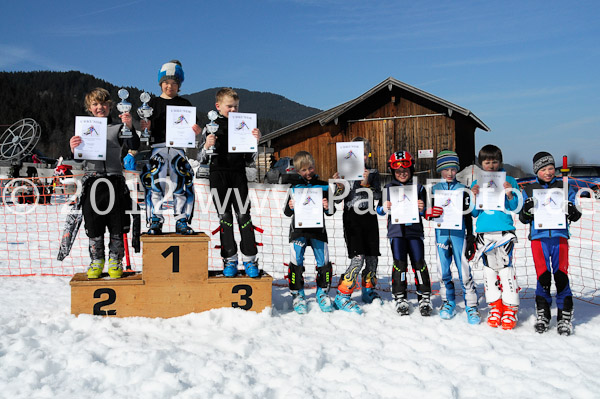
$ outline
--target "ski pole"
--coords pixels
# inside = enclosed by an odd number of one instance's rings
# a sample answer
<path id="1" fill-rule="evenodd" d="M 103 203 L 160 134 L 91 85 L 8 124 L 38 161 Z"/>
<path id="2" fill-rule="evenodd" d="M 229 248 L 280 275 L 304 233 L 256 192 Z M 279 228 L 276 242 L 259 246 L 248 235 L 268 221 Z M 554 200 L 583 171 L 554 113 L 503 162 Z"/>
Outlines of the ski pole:
<path id="1" fill-rule="evenodd" d="M 126 263 L 126 271 L 130 272 L 134 272 L 133 271 L 131 267 L 129 250 L 128 245 L 127 233 L 123 233 L 123 237 L 125 253 Z"/>
<path id="2" fill-rule="evenodd" d="M 563 193 L 564 197 L 563 210 L 565 214 L 568 214 L 568 199 L 569 187 L 568 174 L 570 170 L 568 167 L 568 160 L 566 155 L 564 155 L 563 158 L 563 162 L 562 167 L 560 170 L 562 175 L 563 185 Z"/>

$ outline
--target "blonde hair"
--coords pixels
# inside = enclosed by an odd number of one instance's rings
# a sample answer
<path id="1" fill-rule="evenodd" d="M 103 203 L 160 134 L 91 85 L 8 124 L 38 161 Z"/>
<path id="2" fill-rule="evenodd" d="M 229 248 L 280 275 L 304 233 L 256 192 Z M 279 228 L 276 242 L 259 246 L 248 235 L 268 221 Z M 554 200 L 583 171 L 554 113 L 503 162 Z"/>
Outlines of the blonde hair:
<path id="1" fill-rule="evenodd" d="M 298 171 L 306 167 L 314 166 L 315 162 L 313 157 L 309 152 L 305 151 L 300 151 L 295 154 L 293 158 L 293 162 L 294 168 Z"/>
<path id="2" fill-rule="evenodd" d="M 134 156 L 139 152 L 136 150 L 131 149 L 127 151 L 129 152 L 128 153 Z"/>
<path id="3" fill-rule="evenodd" d="M 100 88 L 95 88 L 85 96 L 85 104 L 86 110 L 90 110 L 91 105 L 93 102 L 104 103 L 109 103 L 109 107 L 112 107 L 112 101 L 109 93 L 106 89 Z"/>
<path id="4" fill-rule="evenodd" d="M 235 100 L 239 100 L 239 95 L 231 88 L 222 88 L 217 92 L 216 97 L 216 103 L 221 103 L 225 98 L 226 97 L 230 97 L 234 99 Z"/>

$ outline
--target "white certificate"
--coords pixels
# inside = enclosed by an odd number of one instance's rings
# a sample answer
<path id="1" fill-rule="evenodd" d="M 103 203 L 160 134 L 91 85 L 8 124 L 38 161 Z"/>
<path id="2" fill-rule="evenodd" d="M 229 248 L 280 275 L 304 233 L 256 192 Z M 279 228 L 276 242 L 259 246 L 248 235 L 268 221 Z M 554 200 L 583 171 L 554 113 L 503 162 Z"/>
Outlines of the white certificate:
<path id="1" fill-rule="evenodd" d="M 340 142 L 336 143 L 337 165 L 337 170 L 341 179 L 352 180 L 362 180 L 365 167 L 364 162 L 364 142 L 357 141 L 355 142 Z"/>
<path id="2" fill-rule="evenodd" d="M 562 189 L 553 189 L 533 189 L 533 195 L 536 204 L 534 210 L 534 224 L 537 229 L 563 229 L 567 226 L 565 213 L 563 208 L 564 200 L 564 193 Z"/>
<path id="3" fill-rule="evenodd" d="M 401 186 L 393 186 L 389 188 L 390 197 L 389 200 L 392 203 L 390 216 L 392 224 L 401 224 L 420 223 L 419 215 L 418 204 L 417 184 Z"/>
<path id="4" fill-rule="evenodd" d="M 189 148 L 195 147 L 195 133 L 192 128 L 195 123 L 196 125 L 196 107 L 180 106 L 173 106 L 167 105 L 166 124 L 166 147 Z"/>
<path id="5" fill-rule="evenodd" d="M 506 172 L 490 171 L 480 171 L 477 183 L 479 186 L 479 194 L 475 197 L 476 205 L 475 209 L 482 210 L 497 210 L 504 211 L 505 196 L 504 185 L 506 181 Z"/>
<path id="6" fill-rule="evenodd" d="M 324 219 L 323 215 L 324 211 L 323 206 L 323 189 L 319 187 L 311 187 L 307 188 L 298 188 L 293 190 L 294 208 L 294 213 L 295 227 L 300 228 L 308 228 L 323 227 L 324 223 Z"/>
<path id="7" fill-rule="evenodd" d="M 74 159 L 91 160 L 106 160 L 107 140 L 107 118 L 101 117 L 92 117 L 76 116 L 75 127 L 75 135 L 82 138 L 82 143 L 74 149 Z"/>
<path id="8" fill-rule="evenodd" d="M 438 229 L 462 230 L 463 214 L 462 216 L 463 208 L 463 190 L 435 190 L 434 205 L 443 209 L 443 213 L 440 217 L 433 219 L 434 227 Z"/>
<path id="9" fill-rule="evenodd" d="M 258 143 L 256 138 L 252 135 L 252 131 L 257 127 L 257 115 L 252 113 L 240 113 L 230 112 L 228 115 L 228 151 L 231 153 L 250 153 L 257 152 Z"/>

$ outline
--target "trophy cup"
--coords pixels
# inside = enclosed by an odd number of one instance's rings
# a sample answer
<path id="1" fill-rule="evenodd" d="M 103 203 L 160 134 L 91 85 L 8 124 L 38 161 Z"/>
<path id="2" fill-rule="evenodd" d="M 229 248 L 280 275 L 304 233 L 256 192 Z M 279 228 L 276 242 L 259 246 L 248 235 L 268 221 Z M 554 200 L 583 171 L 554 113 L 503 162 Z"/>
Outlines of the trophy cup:
<path id="1" fill-rule="evenodd" d="M 121 98 L 121 102 L 117 104 L 117 108 L 119 112 L 124 113 L 128 112 L 132 109 L 132 104 L 125 100 L 129 97 L 129 92 L 125 89 L 120 89 L 118 92 L 118 97 Z M 118 137 L 121 138 L 127 139 L 132 137 L 132 133 L 125 123 Z"/>
<path id="2" fill-rule="evenodd" d="M 209 110 L 208 115 L 207 115 L 211 122 L 210 123 L 206 125 L 206 133 L 207 137 L 210 134 L 214 134 L 218 131 L 219 127 L 219 125 L 214 121 L 219 118 L 218 117 L 218 113 L 216 111 L 212 110 L 210 112 Z M 206 149 L 206 154 L 210 157 L 214 156 L 215 147 L 213 144 L 207 151 Z"/>
<path id="3" fill-rule="evenodd" d="M 138 116 L 146 122 L 148 122 L 148 118 L 152 115 L 154 109 L 147 104 L 151 97 L 149 93 L 144 92 L 140 95 L 140 99 L 143 103 L 141 107 L 137 109 Z M 148 143 L 150 138 L 150 133 L 146 127 L 141 135 L 140 141 Z"/>

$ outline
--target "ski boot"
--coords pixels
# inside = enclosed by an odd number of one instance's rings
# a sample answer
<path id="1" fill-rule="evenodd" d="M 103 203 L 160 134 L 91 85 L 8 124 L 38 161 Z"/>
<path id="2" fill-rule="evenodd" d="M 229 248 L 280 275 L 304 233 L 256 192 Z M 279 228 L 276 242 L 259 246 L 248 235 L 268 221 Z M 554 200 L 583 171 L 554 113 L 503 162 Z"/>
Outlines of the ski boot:
<path id="1" fill-rule="evenodd" d="M 152 217 L 150 226 L 147 233 L 150 235 L 158 235 L 162 234 L 162 222 L 159 218 L 155 217 Z"/>
<path id="2" fill-rule="evenodd" d="M 293 300 L 293 307 L 296 312 L 297 313 L 302 315 L 307 313 L 307 306 L 305 296 L 304 289 L 302 289 L 297 291 L 293 290 L 291 292 Z"/>
<path id="3" fill-rule="evenodd" d="M 476 306 L 467 306 L 465 310 L 467 316 L 467 320 L 469 324 L 474 325 L 480 324 L 481 320 L 480 314 Z"/>
<path id="4" fill-rule="evenodd" d="M 338 291 L 334 301 L 333 305 L 335 309 L 342 310 L 348 312 L 353 312 L 359 314 L 363 314 L 362 310 L 355 301 L 352 300 L 350 294 L 344 294 Z"/>
<path id="5" fill-rule="evenodd" d="M 117 279 L 122 277 L 123 273 L 122 261 L 119 259 L 109 258 L 108 267 L 108 271 L 109 277 L 113 279 Z"/>
<path id="6" fill-rule="evenodd" d="M 244 261 L 243 263 L 245 270 L 246 276 L 252 278 L 258 278 L 260 274 L 260 272 L 258 266 L 257 261 Z M 236 268 L 237 270 L 237 266 L 236 264 Z"/>
<path id="7" fill-rule="evenodd" d="M 421 294 L 421 299 L 420 297 L 418 306 L 421 316 L 423 316 L 427 317 L 431 315 L 433 309 L 431 304 L 430 295 L 429 293 L 423 293 L 425 294 Z"/>
<path id="8" fill-rule="evenodd" d="M 499 299 L 489 304 L 490 309 L 487 320 L 487 324 L 491 327 L 496 328 L 501 325 L 501 320 L 504 310 L 504 306 L 501 299 Z"/>
<path id="9" fill-rule="evenodd" d="M 455 301 L 443 301 L 442 306 L 439 312 L 440 318 L 446 320 L 452 319 L 456 314 L 456 305 Z"/>
<path id="10" fill-rule="evenodd" d="M 226 277 L 234 277 L 237 275 L 238 271 L 238 261 L 236 260 L 231 260 L 227 261 L 227 259 L 224 263 L 223 275 Z"/>
<path id="11" fill-rule="evenodd" d="M 502 329 L 507 330 L 512 330 L 516 326 L 518 318 L 517 316 L 518 310 L 518 306 L 504 305 L 504 311 L 501 320 L 501 325 Z"/>
<path id="12" fill-rule="evenodd" d="M 558 309 L 557 320 L 557 332 L 561 335 L 568 336 L 572 334 L 572 328 L 573 330 L 571 319 L 572 319 L 573 311 L 566 311 L 563 309 Z"/>
<path id="13" fill-rule="evenodd" d="M 541 334 L 547 332 L 549 329 L 549 325 L 551 317 L 551 312 L 549 303 L 541 296 L 536 296 L 536 310 L 537 318 L 534 327 L 536 332 Z"/>
<path id="14" fill-rule="evenodd" d="M 187 222 L 186 219 L 180 219 L 176 221 L 176 233 L 182 235 L 190 235 L 194 234 L 194 230 L 190 227 L 189 227 Z"/>
<path id="15" fill-rule="evenodd" d="M 364 287 L 361 292 L 361 297 L 363 302 L 367 304 L 371 304 L 375 301 L 382 306 L 383 302 L 380 296 L 374 288 L 370 288 Z"/>
<path id="16" fill-rule="evenodd" d="M 394 296 L 395 304 L 395 308 L 398 314 L 402 316 L 409 315 L 410 308 L 409 303 L 404 295 L 399 294 L 395 294 Z"/>
<path id="17" fill-rule="evenodd" d="M 97 260 L 93 260 L 87 270 L 87 275 L 88 279 L 96 279 L 100 277 L 102 273 L 104 266 L 105 262 L 104 259 L 99 259 Z"/>
<path id="18" fill-rule="evenodd" d="M 374 274 L 376 273 L 363 271 L 362 278 L 362 286 L 361 297 L 363 302 L 367 304 L 372 304 L 375 300 L 379 305 L 383 305 L 383 302 L 380 296 L 375 289 L 377 283 L 377 279 Z"/>
<path id="19" fill-rule="evenodd" d="M 327 295 L 326 290 L 320 287 L 317 287 L 316 294 L 316 299 L 321 311 L 326 312 L 332 312 L 333 308 L 331 300 L 329 296 Z"/>

